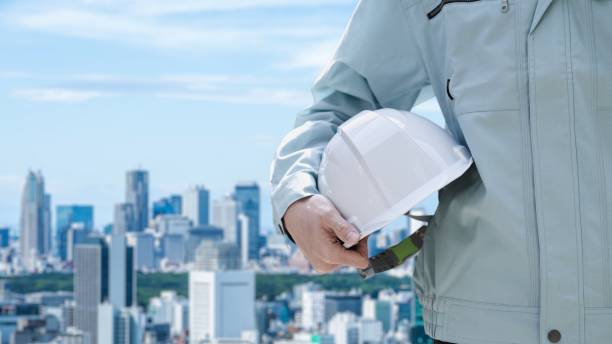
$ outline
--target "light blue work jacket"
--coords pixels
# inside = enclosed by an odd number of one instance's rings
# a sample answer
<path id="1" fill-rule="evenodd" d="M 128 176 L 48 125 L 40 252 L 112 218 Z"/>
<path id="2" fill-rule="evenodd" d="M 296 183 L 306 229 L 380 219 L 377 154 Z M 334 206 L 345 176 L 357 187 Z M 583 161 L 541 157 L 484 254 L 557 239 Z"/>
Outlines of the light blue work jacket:
<path id="1" fill-rule="evenodd" d="M 385 107 L 410 111 L 421 89 L 431 84 L 451 133 L 471 150 L 476 166 L 439 193 L 440 203 L 416 263 L 415 279 L 418 294 L 423 304 L 427 332 L 434 338 L 458 344 L 531 343 L 607 344 L 612 342 L 612 0 L 361 0 L 333 60 L 314 86 L 315 105 L 298 115 L 296 128 L 282 141 L 272 168 L 273 204 L 277 222 L 290 204 L 304 196 L 317 193 L 316 177 L 323 149 L 341 123 L 363 110 Z"/>

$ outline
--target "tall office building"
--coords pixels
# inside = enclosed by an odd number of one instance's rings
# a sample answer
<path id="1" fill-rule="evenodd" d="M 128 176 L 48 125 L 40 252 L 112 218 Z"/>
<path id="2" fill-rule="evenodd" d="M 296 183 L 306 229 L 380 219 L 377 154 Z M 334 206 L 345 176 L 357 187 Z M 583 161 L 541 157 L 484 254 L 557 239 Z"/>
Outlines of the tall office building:
<path id="1" fill-rule="evenodd" d="M 357 316 L 350 312 L 341 312 L 334 314 L 328 325 L 329 329 L 329 333 L 334 336 L 334 344 L 359 344 L 359 325 Z"/>
<path id="2" fill-rule="evenodd" d="M 199 270 L 212 271 L 238 270 L 241 266 L 239 251 L 237 246 L 232 243 L 218 243 L 210 241 L 203 241 L 196 250 L 195 259 L 195 269 Z"/>
<path id="3" fill-rule="evenodd" d="M 178 234 L 167 234 L 162 237 L 162 246 L 163 256 L 169 263 L 174 264 L 181 264 L 185 262 L 186 256 L 186 239 L 184 235 Z"/>
<path id="4" fill-rule="evenodd" d="M 374 319 L 379 321 L 382 323 L 384 334 L 394 327 L 394 321 L 393 304 L 388 300 L 374 299 L 367 297 L 363 299 L 362 308 L 362 314 L 364 319 Z"/>
<path id="5" fill-rule="evenodd" d="M 45 193 L 45 185 L 44 178 L 40 172 L 36 173 L 29 171 L 23 191 L 21 202 L 21 213 L 20 224 L 21 228 L 20 237 L 20 246 L 22 259 L 28 269 L 32 269 L 35 257 L 48 254 L 51 247 L 51 217 L 50 206 L 51 200 L 50 195 Z"/>
<path id="6" fill-rule="evenodd" d="M 192 220 L 194 226 L 209 225 L 209 190 L 202 186 L 195 186 L 189 188 L 183 195 L 182 214 Z"/>
<path id="7" fill-rule="evenodd" d="M 157 218 L 157 216 L 162 215 L 180 215 L 182 212 L 182 197 L 179 195 L 171 195 L 171 196 L 163 198 L 157 201 L 153 202 L 153 219 Z"/>
<path id="8" fill-rule="evenodd" d="M 189 233 L 186 239 L 186 260 L 189 262 L 193 262 L 195 258 L 195 254 L 197 249 L 203 241 L 211 241 L 217 243 L 222 242 L 224 237 L 224 230 L 221 228 L 213 226 L 199 226 L 201 227 L 196 227 L 189 230 Z"/>
<path id="9" fill-rule="evenodd" d="M 92 230 L 94 225 L 94 213 L 93 206 L 89 205 L 60 205 L 56 207 L 56 247 L 58 256 L 63 260 L 67 260 L 67 253 L 68 249 L 66 245 L 68 231 L 73 225 L 78 223 L 82 224 L 84 230 L 88 232 Z"/>
<path id="10" fill-rule="evenodd" d="M 249 252 L 249 246 L 250 241 L 249 234 L 249 227 L 250 222 L 248 217 L 244 214 L 240 213 L 242 214 L 238 214 L 238 230 L 240 238 L 238 241 L 240 244 L 239 248 L 241 264 L 243 267 L 247 267 L 250 259 Z"/>
<path id="11" fill-rule="evenodd" d="M 226 339 L 240 339 L 243 333 L 256 330 L 255 317 L 255 274 L 251 271 L 190 271 L 189 276 L 189 313 L 190 342 L 197 343 L 205 340 Z"/>
<path id="12" fill-rule="evenodd" d="M 98 305 L 108 299 L 109 295 L 109 254 L 107 244 L 101 239 L 91 239 L 86 243 L 77 245 L 75 249 L 74 269 L 74 282 L 75 314 L 74 321 L 75 327 L 82 331 L 87 333 L 92 340 L 92 344 L 96 344 L 97 332 Z"/>
<path id="13" fill-rule="evenodd" d="M 121 203 L 115 205 L 114 214 L 113 233 L 125 233 L 129 232 L 136 231 L 136 215 L 134 205 L 130 203 Z"/>
<path id="14" fill-rule="evenodd" d="M 151 233 L 145 232 L 139 233 L 131 233 L 129 243 L 133 246 L 134 250 L 135 263 L 135 268 L 139 270 L 150 270 L 155 269 L 155 237 Z"/>
<path id="15" fill-rule="evenodd" d="M 125 234 L 113 234 L 111 239 L 110 256 L 110 275 L 109 298 L 110 303 L 118 309 L 134 306 L 136 302 L 136 276 L 134 264 L 134 251 L 133 247 L 127 244 L 127 239 Z"/>
<path id="16" fill-rule="evenodd" d="M 229 196 L 213 201 L 213 225 L 222 228 L 224 232 L 224 241 L 239 245 L 239 238 L 237 228 L 237 202 Z"/>
<path id="17" fill-rule="evenodd" d="M 325 301 L 326 291 L 315 289 L 307 289 L 309 290 L 304 290 L 301 296 L 302 302 L 302 328 L 310 330 L 319 330 L 325 323 Z"/>
<path id="18" fill-rule="evenodd" d="M 86 241 L 89 233 L 90 232 L 86 231 L 82 223 L 73 223 L 66 233 L 65 247 L 66 251 L 65 261 L 74 261 L 74 250 L 75 246 Z"/>
<path id="19" fill-rule="evenodd" d="M 158 215 L 155 219 L 155 226 L 158 232 L 165 235 L 168 234 L 174 234 L 187 235 L 189 230 L 193 227 L 192 221 L 188 218 L 184 216 L 175 214 L 167 214 L 165 215 Z"/>
<path id="20" fill-rule="evenodd" d="M 259 244 L 260 222 L 260 190 L 259 185 L 255 182 L 251 182 L 249 183 L 240 183 L 235 186 L 234 193 L 234 198 L 237 203 L 237 212 L 246 215 L 249 219 L 249 260 L 259 260 Z"/>
<path id="21" fill-rule="evenodd" d="M 362 312 L 362 295 L 359 293 L 327 293 L 325 296 L 325 322 L 329 321 L 335 314 L 347 312 L 352 313 L 356 316 L 361 316 Z"/>
<path id="22" fill-rule="evenodd" d="M 6 227 L 2 227 L 1 229 L 0 227 L 0 248 L 4 248 L 9 247 L 10 243 L 10 228 Z"/>
<path id="23" fill-rule="evenodd" d="M 97 344 L 139 344 L 143 343 L 143 330 L 145 326 L 145 321 L 144 316 L 137 307 L 132 307 L 118 308 L 110 303 L 104 303 L 99 305 L 98 318 L 98 330 Z"/>
<path id="24" fill-rule="evenodd" d="M 148 227 L 149 211 L 149 175 L 147 171 L 143 170 L 134 170 L 132 171 L 128 171 L 126 175 L 126 198 L 125 202 L 133 205 L 134 209 L 135 229 L 137 231 L 141 231 Z"/>

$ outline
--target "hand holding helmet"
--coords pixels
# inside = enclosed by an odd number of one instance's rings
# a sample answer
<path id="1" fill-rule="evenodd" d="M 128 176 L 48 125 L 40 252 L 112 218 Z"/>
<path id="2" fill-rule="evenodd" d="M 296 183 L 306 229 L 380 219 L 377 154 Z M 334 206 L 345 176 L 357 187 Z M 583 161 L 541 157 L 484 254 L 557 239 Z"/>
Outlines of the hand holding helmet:
<path id="1" fill-rule="evenodd" d="M 368 267 L 367 244 L 367 238 L 360 241 L 360 234 L 357 229 L 345 220 L 330 201 L 322 195 L 314 195 L 297 201 L 290 206 L 284 217 L 285 226 L 305 256 L 317 271 L 321 273 L 328 273 L 342 266 L 350 266 L 360 269 Z M 343 243 L 347 243 L 354 247 L 349 250 L 344 248 Z"/>

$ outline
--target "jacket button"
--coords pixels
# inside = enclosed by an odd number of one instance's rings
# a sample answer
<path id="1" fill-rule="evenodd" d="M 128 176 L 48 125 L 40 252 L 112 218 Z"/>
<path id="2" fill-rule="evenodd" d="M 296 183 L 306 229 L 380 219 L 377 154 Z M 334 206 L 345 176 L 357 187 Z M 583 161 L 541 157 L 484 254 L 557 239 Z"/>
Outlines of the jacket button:
<path id="1" fill-rule="evenodd" d="M 552 343 L 556 343 L 560 342 L 561 338 L 561 333 L 557 330 L 552 330 L 548 332 L 548 340 Z"/>

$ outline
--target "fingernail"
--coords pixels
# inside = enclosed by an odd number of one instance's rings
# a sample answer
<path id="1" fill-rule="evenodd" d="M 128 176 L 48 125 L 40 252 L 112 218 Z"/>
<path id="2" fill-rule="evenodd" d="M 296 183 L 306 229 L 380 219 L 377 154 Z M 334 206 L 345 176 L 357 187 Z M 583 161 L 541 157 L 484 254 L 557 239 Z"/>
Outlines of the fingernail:
<path id="1" fill-rule="evenodd" d="M 356 231 L 350 231 L 348 234 L 348 242 L 351 243 L 355 243 L 359 241 L 360 236 L 358 232 Z"/>

